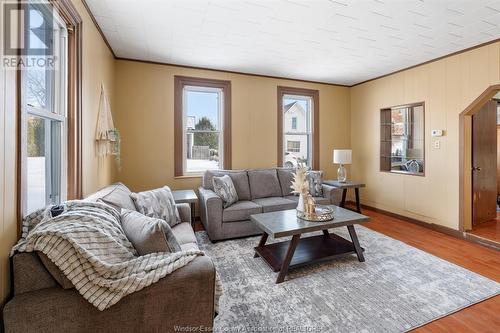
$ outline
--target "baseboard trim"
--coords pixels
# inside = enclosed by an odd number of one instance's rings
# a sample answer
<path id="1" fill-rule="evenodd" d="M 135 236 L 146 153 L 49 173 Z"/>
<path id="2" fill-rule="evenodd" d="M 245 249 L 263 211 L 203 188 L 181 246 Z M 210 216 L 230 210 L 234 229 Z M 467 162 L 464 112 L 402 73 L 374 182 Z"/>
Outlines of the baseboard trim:
<path id="1" fill-rule="evenodd" d="M 362 209 L 367 209 L 379 213 L 402 220 L 411 223 L 451 236 L 455 238 L 465 240 L 469 242 L 481 245 L 495 250 L 500 251 L 500 243 L 490 240 L 471 234 L 436 224 L 426 222 L 381 209 L 373 207 L 363 204 L 361 204 Z M 355 205 L 355 203 L 351 201 L 346 202 L 351 205 Z"/>

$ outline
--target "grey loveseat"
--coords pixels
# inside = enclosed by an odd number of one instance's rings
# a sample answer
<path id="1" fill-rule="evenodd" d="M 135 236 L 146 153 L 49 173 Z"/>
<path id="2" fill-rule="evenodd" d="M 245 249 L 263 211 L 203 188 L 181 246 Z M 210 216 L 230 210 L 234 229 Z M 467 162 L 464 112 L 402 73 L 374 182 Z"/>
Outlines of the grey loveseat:
<path id="1" fill-rule="evenodd" d="M 61 279 L 62 274 L 56 266 L 44 263 L 37 253 L 18 253 L 12 257 L 13 283 L 13 298 L 5 305 L 3 313 L 5 333 L 23 332 L 174 332 L 175 326 L 186 327 L 204 327 L 208 329 L 212 327 L 214 317 L 215 269 L 211 259 L 205 256 L 198 257 L 187 265 L 173 272 L 152 285 L 125 297 L 107 310 L 100 311 L 83 298 L 72 285 L 68 286 Z M 131 209 L 136 209 L 129 197 L 130 191 L 122 184 L 114 184 L 90 196 L 88 200 L 101 200 L 113 206 Z M 184 222 L 171 228 L 183 250 L 198 248 L 194 233 L 189 222 Z M 182 221 L 191 221 L 189 205 L 184 204 L 177 205 Z"/>
<path id="2" fill-rule="evenodd" d="M 241 170 L 226 170 L 206 171 L 203 177 L 202 185 L 199 189 L 201 220 L 210 239 L 214 241 L 260 234 L 261 232 L 250 220 L 250 215 L 260 213 L 297 208 L 298 196 L 293 195 L 290 188 L 293 177 L 293 169 L 285 168 L 273 168 L 271 169 Z M 230 175 L 237 193 L 239 201 L 224 209 L 222 200 L 213 190 L 212 177 Z M 323 196 L 314 198 L 318 204 L 339 204 L 341 195 L 341 191 L 334 187 L 323 184 Z"/>

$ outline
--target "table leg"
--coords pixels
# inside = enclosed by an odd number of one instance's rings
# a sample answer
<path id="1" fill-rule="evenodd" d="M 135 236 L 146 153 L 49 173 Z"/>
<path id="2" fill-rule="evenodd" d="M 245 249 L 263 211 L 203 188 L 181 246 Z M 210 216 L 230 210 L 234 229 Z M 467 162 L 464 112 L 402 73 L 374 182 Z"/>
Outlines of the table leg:
<path id="1" fill-rule="evenodd" d="M 366 261 L 365 260 L 363 253 L 363 251 L 359 243 L 359 241 L 353 225 L 348 225 L 347 227 L 353 244 L 355 248 L 356 253 L 359 261 L 362 262 Z"/>
<path id="2" fill-rule="evenodd" d="M 348 189 L 344 188 L 342 194 L 342 199 L 340 205 L 340 207 L 344 208 L 345 207 L 345 203 L 346 199 L 347 190 Z"/>
<path id="3" fill-rule="evenodd" d="M 327 230 L 323 230 L 323 234 L 326 236 L 329 236 L 329 231 Z"/>
<path id="4" fill-rule="evenodd" d="M 361 213 L 360 199 L 359 196 L 359 188 L 356 187 L 355 190 L 356 206 L 358 214 L 359 213 Z"/>
<path id="5" fill-rule="evenodd" d="M 195 205 L 194 203 L 190 203 L 191 213 L 191 225 L 193 229 L 194 231 L 195 229 Z"/>
<path id="6" fill-rule="evenodd" d="M 264 232 L 263 233 L 259 242 L 258 247 L 260 247 L 264 246 L 268 238 L 268 234 Z M 259 256 L 257 252 L 254 253 L 254 258 L 258 257 Z"/>
<path id="7" fill-rule="evenodd" d="M 300 235 L 294 235 L 291 240 L 287 252 L 286 256 L 283 262 L 278 276 L 276 282 L 276 284 L 281 283 L 283 282 L 288 271 L 290 263 L 293 257 L 296 248 L 298 244 L 300 239 Z"/>

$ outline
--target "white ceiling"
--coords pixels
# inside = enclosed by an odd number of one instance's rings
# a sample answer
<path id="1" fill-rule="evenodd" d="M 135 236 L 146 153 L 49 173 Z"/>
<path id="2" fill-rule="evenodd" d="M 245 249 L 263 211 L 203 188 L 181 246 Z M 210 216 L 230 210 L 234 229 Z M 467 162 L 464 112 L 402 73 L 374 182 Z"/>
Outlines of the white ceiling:
<path id="1" fill-rule="evenodd" d="M 357 0 L 112 0 L 86 0 L 99 25 L 117 56 L 122 57 L 184 65 L 340 84 L 351 85 L 495 39 L 500 38 L 500 0 Z"/>

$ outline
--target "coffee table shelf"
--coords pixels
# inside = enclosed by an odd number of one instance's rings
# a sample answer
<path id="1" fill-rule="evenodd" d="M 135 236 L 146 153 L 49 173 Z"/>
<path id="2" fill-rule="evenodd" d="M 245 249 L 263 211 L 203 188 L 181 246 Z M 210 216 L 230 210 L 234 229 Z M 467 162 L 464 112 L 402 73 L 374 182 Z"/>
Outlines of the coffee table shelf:
<path id="1" fill-rule="evenodd" d="M 288 268 L 299 267 L 305 265 L 342 257 L 357 253 L 353 243 L 335 234 L 321 235 L 301 238 L 296 248 Z M 291 241 L 285 241 L 269 244 L 254 248 L 258 255 L 261 256 L 274 272 L 280 271 L 286 256 Z"/>
<path id="2" fill-rule="evenodd" d="M 334 211 L 335 218 L 329 221 L 317 222 L 311 222 L 298 218 L 294 209 L 290 210 L 270 212 L 250 215 L 251 220 L 263 231 L 258 246 L 254 248 L 256 257 L 260 256 L 275 272 L 279 272 L 276 283 L 283 283 L 289 269 L 298 266 L 335 258 L 352 254 L 356 254 L 360 262 L 365 261 L 363 254 L 364 250 L 360 245 L 354 226 L 369 221 L 369 217 L 337 206 L 330 206 Z M 328 230 L 340 227 L 347 227 L 351 241 L 343 238 Z M 285 237 L 292 236 L 292 240 L 266 244 L 269 236 L 275 239 Z M 324 235 L 300 237 L 305 234 L 317 231 L 322 231 Z"/>

